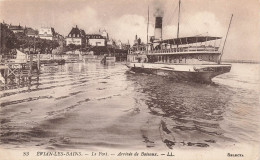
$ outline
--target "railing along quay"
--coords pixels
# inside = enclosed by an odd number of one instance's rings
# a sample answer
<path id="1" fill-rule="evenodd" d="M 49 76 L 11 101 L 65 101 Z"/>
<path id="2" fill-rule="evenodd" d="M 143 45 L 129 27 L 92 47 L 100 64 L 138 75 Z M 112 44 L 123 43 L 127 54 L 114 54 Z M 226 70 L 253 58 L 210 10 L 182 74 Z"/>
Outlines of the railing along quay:
<path id="1" fill-rule="evenodd" d="M 39 70 L 36 62 L 31 61 L 29 62 L 5 62 L 0 64 L 1 77 L 2 76 L 4 80 L 4 82 L 2 82 L 5 86 L 12 85 L 15 83 L 19 86 L 21 86 L 19 85 L 26 82 L 30 82 L 32 79 L 32 77 L 36 77 L 38 80 L 39 76 Z"/>

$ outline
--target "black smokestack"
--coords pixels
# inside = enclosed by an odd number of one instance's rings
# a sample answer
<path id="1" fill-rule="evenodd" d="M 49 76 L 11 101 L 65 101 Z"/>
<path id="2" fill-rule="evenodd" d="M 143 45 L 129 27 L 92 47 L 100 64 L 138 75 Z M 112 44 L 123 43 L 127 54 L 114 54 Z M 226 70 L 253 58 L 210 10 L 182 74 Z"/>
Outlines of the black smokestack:
<path id="1" fill-rule="evenodd" d="M 162 21 L 163 17 L 159 16 L 155 17 L 155 27 L 154 34 L 155 40 L 161 40 L 162 38 Z"/>
<path id="2" fill-rule="evenodd" d="M 164 3 L 163 5 L 162 1 L 158 0 L 154 0 L 153 6 L 154 4 L 154 9 L 155 25 L 154 36 L 155 40 L 161 40 L 162 38 L 162 26 L 164 11 Z"/>
<path id="3" fill-rule="evenodd" d="M 155 28 L 162 28 L 162 17 L 155 17 Z"/>

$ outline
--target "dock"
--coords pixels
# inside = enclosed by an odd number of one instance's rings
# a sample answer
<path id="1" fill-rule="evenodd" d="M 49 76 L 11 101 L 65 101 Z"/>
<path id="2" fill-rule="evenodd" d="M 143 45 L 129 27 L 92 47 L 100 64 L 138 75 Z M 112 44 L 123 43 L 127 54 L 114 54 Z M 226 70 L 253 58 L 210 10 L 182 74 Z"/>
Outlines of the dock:
<path id="1" fill-rule="evenodd" d="M 33 77 L 39 78 L 39 69 L 36 62 L 26 62 L 28 63 L 22 62 L 4 62 L 6 63 L 1 63 L 0 66 L 1 77 L 0 81 L 6 86 L 17 84 L 19 86 L 22 84 L 24 84 L 31 81 Z"/>

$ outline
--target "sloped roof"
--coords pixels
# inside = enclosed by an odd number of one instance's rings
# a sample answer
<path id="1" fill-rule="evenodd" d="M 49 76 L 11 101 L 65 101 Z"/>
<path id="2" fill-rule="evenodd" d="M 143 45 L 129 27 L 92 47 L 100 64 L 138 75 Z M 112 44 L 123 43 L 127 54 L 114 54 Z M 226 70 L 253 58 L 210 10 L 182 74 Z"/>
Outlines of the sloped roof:
<path id="1" fill-rule="evenodd" d="M 37 35 L 38 33 L 38 31 L 31 28 L 26 28 L 25 31 L 26 34 L 29 35 Z"/>
<path id="2" fill-rule="evenodd" d="M 43 36 L 47 34 L 49 36 L 55 36 L 56 32 L 55 32 L 54 28 L 50 27 L 41 27 L 39 31 L 39 35 L 42 35 Z"/>
<path id="3" fill-rule="evenodd" d="M 82 35 L 85 36 L 86 35 L 85 31 L 81 29 L 82 30 L 80 30 Z"/>
<path id="4" fill-rule="evenodd" d="M 23 30 L 24 28 L 23 27 L 19 25 L 20 26 L 10 25 L 9 28 L 11 30 Z"/>
<path id="5" fill-rule="evenodd" d="M 105 37 L 104 37 L 100 34 L 86 34 L 86 38 L 89 39 L 105 39 Z"/>
<path id="6" fill-rule="evenodd" d="M 86 34 L 84 30 L 80 29 L 76 26 L 77 27 L 73 27 L 69 34 L 68 33 L 68 37 L 70 35 L 80 35 L 80 37 L 85 37 Z"/>

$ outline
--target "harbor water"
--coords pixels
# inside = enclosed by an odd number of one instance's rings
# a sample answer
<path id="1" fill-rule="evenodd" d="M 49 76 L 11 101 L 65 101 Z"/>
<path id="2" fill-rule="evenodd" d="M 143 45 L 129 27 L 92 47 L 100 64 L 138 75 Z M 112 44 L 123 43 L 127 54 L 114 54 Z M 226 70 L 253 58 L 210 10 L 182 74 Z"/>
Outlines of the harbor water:
<path id="1" fill-rule="evenodd" d="M 94 63 L 69 63 L 61 66 L 45 66 L 41 68 L 41 73 L 37 81 L 32 81 L 30 85 L 25 85 L 21 87 L 2 87 L 0 93 L 0 143 L 2 148 L 30 148 L 59 150 L 64 149 L 83 149 L 94 150 L 100 148 L 129 149 L 152 149 L 197 148 L 218 148 L 243 144 L 254 145 L 259 144 L 259 117 L 260 113 L 259 104 L 259 64 L 232 64 L 231 72 L 219 76 L 213 79 L 214 84 L 202 84 L 187 82 L 176 82 L 164 77 L 153 75 L 131 73 L 124 64 L 117 64 L 110 66 Z"/>

